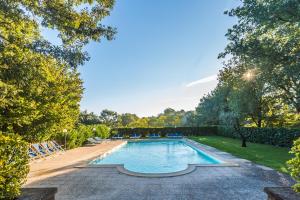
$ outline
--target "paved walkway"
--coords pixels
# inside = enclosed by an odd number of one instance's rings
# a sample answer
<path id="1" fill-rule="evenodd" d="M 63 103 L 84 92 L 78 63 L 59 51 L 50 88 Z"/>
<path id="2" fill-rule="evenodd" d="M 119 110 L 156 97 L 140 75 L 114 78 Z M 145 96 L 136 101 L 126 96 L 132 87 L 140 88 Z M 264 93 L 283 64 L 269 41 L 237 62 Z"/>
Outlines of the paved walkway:
<path id="1" fill-rule="evenodd" d="M 263 166 L 256 165 L 251 162 L 231 156 L 230 154 L 219 151 L 211 147 L 200 145 L 208 150 L 228 161 L 238 163 L 240 167 L 198 167 L 192 173 L 176 177 L 160 178 L 146 178 L 130 176 L 120 173 L 115 167 L 101 168 L 71 168 L 58 174 L 49 173 L 47 169 L 46 177 L 40 178 L 38 168 L 34 168 L 31 173 L 34 177 L 29 177 L 27 187 L 58 187 L 58 192 L 55 199 L 62 200 L 69 200 L 73 199 L 88 200 L 112 200 L 116 199 L 121 200 L 140 200 L 144 199 L 167 200 L 181 199 L 191 200 L 195 199 L 208 200 L 231 200 L 235 199 L 248 200 L 265 200 L 266 198 L 263 188 L 269 186 L 289 186 L 293 181 L 287 176 Z M 113 142 L 108 149 L 110 149 L 117 145 L 117 141 Z M 90 148 L 102 149 L 102 153 L 104 148 L 99 146 Z M 53 161 L 49 159 L 42 166 Z M 39 167 L 38 163 L 33 166 Z M 74 163 L 68 166 L 75 166 Z M 76 163 L 82 163 L 81 160 Z M 67 157 L 68 152 L 64 155 Z M 81 152 L 79 149 L 75 151 Z M 79 156 L 75 156 L 79 159 Z"/>
<path id="2" fill-rule="evenodd" d="M 108 141 L 101 144 L 93 145 L 89 146 L 85 146 L 66 151 L 65 153 L 51 156 L 45 158 L 34 162 L 30 163 L 30 172 L 28 176 L 27 184 L 41 180 L 48 179 L 46 178 L 56 176 L 62 174 L 70 173 L 75 170 L 74 166 L 78 166 L 87 162 L 87 161 L 99 156 L 109 151 L 125 142 L 120 140 L 118 141 Z"/>

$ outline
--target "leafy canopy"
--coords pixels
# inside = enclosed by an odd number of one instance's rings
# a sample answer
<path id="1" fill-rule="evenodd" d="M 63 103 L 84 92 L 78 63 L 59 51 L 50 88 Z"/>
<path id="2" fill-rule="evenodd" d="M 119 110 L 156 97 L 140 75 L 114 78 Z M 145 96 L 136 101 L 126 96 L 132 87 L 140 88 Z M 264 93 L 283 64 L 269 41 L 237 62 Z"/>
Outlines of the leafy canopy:
<path id="1" fill-rule="evenodd" d="M 109 39 L 113 39 L 115 32 L 114 28 L 104 26 L 99 22 L 105 17 L 109 15 L 113 5 L 114 1 L 110 0 L 87 1 L 83 0 L 69 1 L 57 1 L 11 0 L 0 2 L 0 103 L 0 130 L 4 132 L 14 132 L 22 135 L 29 141 L 44 140 L 51 137 L 65 128 L 71 128 L 77 119 L 79 114 L 79 104 L 83 89 L 77 67 L 87 61 L 88 57 L 87 53 L 83 51 L 84 46 L 90 41 L 99 41 L 103 37 Z M 46 28 L 56 30 L 61 41 L 61 45 L 54 45 L 45 39 L 41 34 L 41 28 Z"/>

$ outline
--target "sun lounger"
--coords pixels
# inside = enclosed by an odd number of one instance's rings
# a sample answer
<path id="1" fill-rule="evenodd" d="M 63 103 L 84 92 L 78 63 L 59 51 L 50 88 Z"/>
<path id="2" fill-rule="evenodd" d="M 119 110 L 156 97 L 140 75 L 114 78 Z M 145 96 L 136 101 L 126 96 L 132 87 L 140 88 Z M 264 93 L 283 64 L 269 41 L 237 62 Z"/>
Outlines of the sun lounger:
<path id="1" fill-rule="evenodd" d="M 183 137 L 181 133 L 168 133 L 166 136 L 169 138 L 177 138 L 175 139 L 179 138 L 182 138 Z"/>
<path id="2" fill-rule="evenodd" d="M 47 152 L 49 154 L 53 154 L 57 152 L 58 152 L 55 148 L 50 146 L 47 142 L 42 142 L 41 145 Z"/>
<path id="3" fill-rule="evenodd" d="M 135 133 L 133 134 L 131 134 L 130 137 L 132 139 L 137 139 L 141 138 L 141 134 Z"/>
<path id="4" fill-rule="evenodd" d="M 150 138 L 160 138 L 161 137 L 160 134 L 156 133 L 151 133 L 147 136 Z"/>
<path id="5" fill-rule="evenodd" d="M 49 141 L 49 144 L 58 151 L 62 151 L 63 153 L 64 149 L 60 146 L 62 145 L 59 145 L 56 141 L 52 140 L 54 141 Z"/>
<path id="6" fill-rule="evenodd" d="M 119 134 L 112 136 L 112 139 L 123 139 L 123 135 Z"/>
<path id="7" fill-rule="evenodd" d="M 29 146 L 28 153 L 30 160 L 32 160 L 37 159 L 42 157 L 30 147 Z"/>
<path id="8" fill-rule="evenodd" d="M 36 143 L 31 145 L 34 151 L 39 154 L 43 157 L 50 155 L 50 154 L 47 153 L 47 152 L 40 144 Z"/>
<path id="9" fill-rule="evenodd" d="M 101 142 L 96 140 L 93 138 L 88 138 L 87 141 L 92 144 L 100 144 Z"/>

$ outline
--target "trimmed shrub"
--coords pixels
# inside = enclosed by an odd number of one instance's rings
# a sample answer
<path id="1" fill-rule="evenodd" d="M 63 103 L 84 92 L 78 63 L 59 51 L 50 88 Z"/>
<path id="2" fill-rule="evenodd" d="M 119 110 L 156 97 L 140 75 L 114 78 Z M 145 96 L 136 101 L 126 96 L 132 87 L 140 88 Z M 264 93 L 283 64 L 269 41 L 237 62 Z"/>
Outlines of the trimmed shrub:
<path id="1" fill-rule="evenodd" d="M 28 155 L 28 144 L 24 141 L 23 141 L 21 137 L 13 134 L 7 136 L 0 133 L 0 199 L 13 199 L 20 194 L 20 187 L 25 183 L 27 175 L 29 171 L 29 167 L 28 164 L 29 160 Z"/>
<path id="2" fill-rule="evenodd" d="M 240 131 L 244 131 L 244 135 L 248 135 L 249 136 L 247 140 L 249 142 L 259 143 L 263 144 L 267 144 L 277 146 L 287 147 L 291 147 L 293 143 L 293 141 L 300 137 L 300 130 L 298 129 L 276 128 L 267 128 L 245 127 L 241 127 Z M 218 135 L 227 137 L 236 138 L 240 138 L 240 135 L 235 131 L 233 127 L 218 126 L 218 132 L 217 130 Z"/>
<path id="3" fill-rule="evenodd" d="M 296 192 L 300 192 L 300 138 L 294 142 L 294 145 L 291 150 L 291 153 L 293 153 L 295 157 L 289 161 L 288 160 L 289 167 L 291 174 L 291 175 L 297 182 L 293 187 L 293 188 Z"/>
<path id="4" fill-rule="evenodd" d="M 132 134 L 135 133 L 139 133 L 144 137 L 151 133 L 158 133 L 163 137 L 164 137 L 169 133 L 180 133 L 186 136 L 191 136 L 191 135 L 195 136 L 202 135 L 216 135 L 218 130 L 219 129 L 215 126 L 204 126 L 202 127 L 173 127 L 153 128 L 118 128 L 115 130 L 117 133 L 125 135 L 125 137 L 129 137 L 131 133 Z"/>

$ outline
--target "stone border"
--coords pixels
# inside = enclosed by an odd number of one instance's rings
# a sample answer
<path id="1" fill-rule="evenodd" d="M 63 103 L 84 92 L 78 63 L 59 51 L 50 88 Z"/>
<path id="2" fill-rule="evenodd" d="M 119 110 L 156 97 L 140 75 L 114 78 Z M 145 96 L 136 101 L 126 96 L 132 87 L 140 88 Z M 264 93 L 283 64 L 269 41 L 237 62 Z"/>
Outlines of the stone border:
<path id="1" fill-rule="evenodd" d="M 132 176 L 138 177 L 157 178 L 170 177 L 179 176 L 183 175 L 188 174 L 196 170 L 196 168 L 207 167 L 239 167 L 239 165 L 237 164 L 224 163 L 222 164 L 202 164 L 204 165 L 198 164 L 188 164 L 188 166 L 186 169 L 179 171 L 167 173 L 143 173 L 131 171 L 125 168 L 124 165 L 125 164 L 112 164 L 92 165 L 88 165 L 76 166 L 76 168 L 115 168 L 121 173 Z"/>
<path id="2" fill-rule="evenodd" d="M 222 163 L 216 164 L 188 164 L 187 168 L 183 170 L 169 173 L 143 173 L 131 171 L 125 168 L 123 164 L 104 164 L 98 165 L 94 164 L 90 164 L 91 160 L 87 163 L 83 165 L 77 166 L 74 168 L 115 168 L 121 173 L 132 176 L 139 177 L 157 178 L 168 177 L 180 176 L 183 175 L 188 174 L 196 170 L 197 167 L 239 167 L 239 164 L 235 163 L 228 162 L 213 152 L 206 148 L 210 146 L 203 145 L 192 140 L 185 138 L 181 138 L 183 139 L 177 139 L 175 140 L 180 140 L 186 142 L 189 147 L 193 148 L 198 149 L 209 156 L 214 157 L 212 158 Z M 103 158 L 111 153 L 112 153 L 126 144 L 127 144 L 127 141 L 140 141 L 142 140 L 138 140 L 134 139 L 135 140 L 125 140 L 125 142 L 124 143 L 117 146 L 111 150 L 105 153 L 100 156 L 95 157 L 97 158 Z M 149 139 L 152 141 L 173 140 L 171 139 L 167 139 L 162 138 L 158 139 Z"/>

